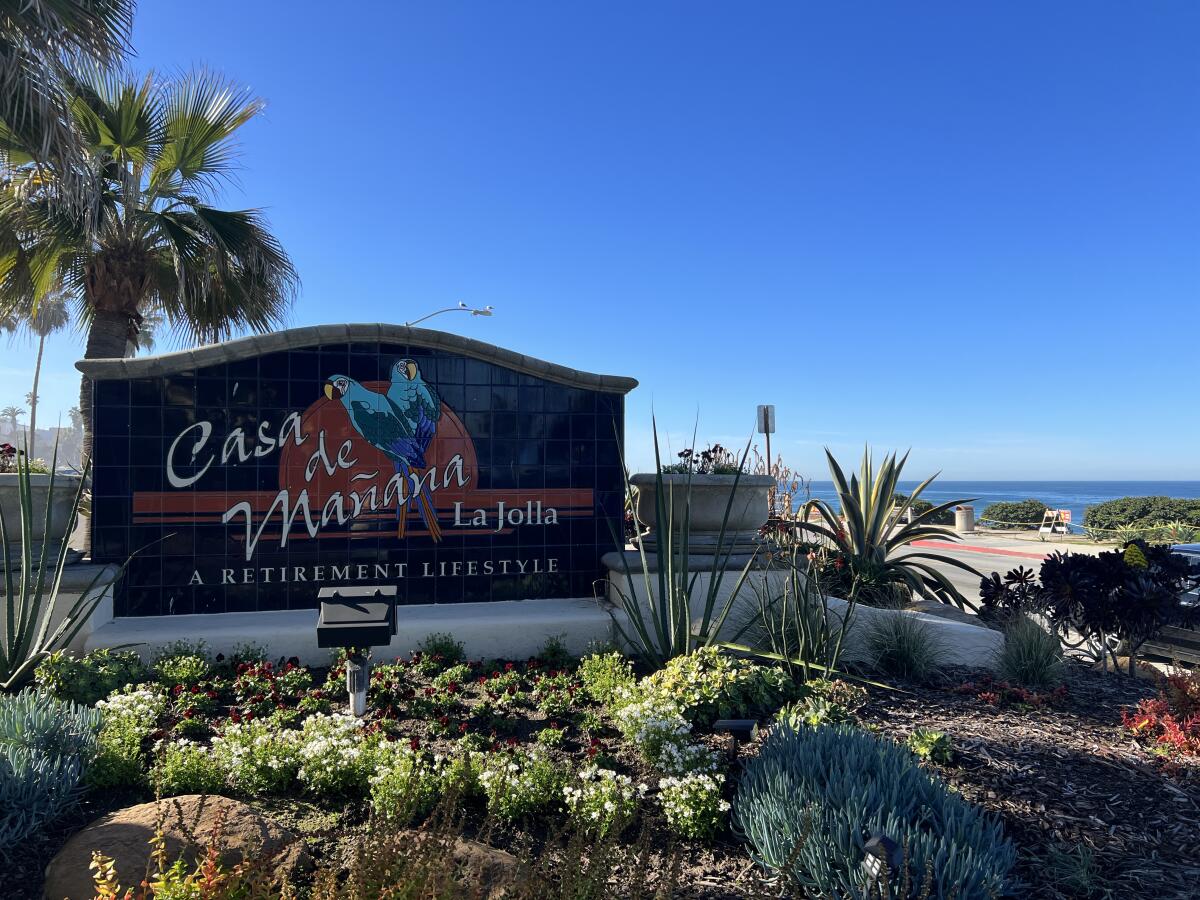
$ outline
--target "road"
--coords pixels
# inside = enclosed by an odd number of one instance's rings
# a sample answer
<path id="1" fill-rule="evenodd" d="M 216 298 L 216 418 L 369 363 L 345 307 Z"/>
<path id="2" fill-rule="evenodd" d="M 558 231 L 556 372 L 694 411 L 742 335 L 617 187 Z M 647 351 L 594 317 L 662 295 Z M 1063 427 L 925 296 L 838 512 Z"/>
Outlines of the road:
<path id="1" fill-rule="evenodd" d="M 957 548 L 949 542 L 937 541 L 921 542 L 908 552 L 934 553 L 960 561 L 975 569 L 981 575 L 974 575 L 952 565 L 945 564 L 933 566 L 946 575 L 950 582 L 971 601 L 978 601 L 981 576 L 987 576 L 994 572 L 1005 573 L 1014 568 L 1023 567 L 1037 571 L 1044 556 L 1058 550 L 1093 554 L 1107 548 L 1088 544 L 1062 543 L 978 535 L 969 535 Z"/>

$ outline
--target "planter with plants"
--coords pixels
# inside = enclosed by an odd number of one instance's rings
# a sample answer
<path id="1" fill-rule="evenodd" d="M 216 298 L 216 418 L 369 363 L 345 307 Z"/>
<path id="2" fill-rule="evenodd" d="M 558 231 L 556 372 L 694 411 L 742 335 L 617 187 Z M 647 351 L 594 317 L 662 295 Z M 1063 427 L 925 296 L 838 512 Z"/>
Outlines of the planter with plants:
<path id="1" fill-rule="evenodd" d="M 694 555 L 713 555 L 719 553 L 752 553 L 759 548 L 759 532 L 770 516 L 770 495 L 777 482 L 773 476 L 746 474 L 743 459 L 718 443 L 699 451 L 689 449 L 679 452 L 679 462 L 662 466 L 658 472 L 634 474 L 629 481 L 635 489 L 635 512 L 637 521 L 644 530 L 641 536 L 642 545 L 649 552 L 656 552 L 659 542 L 660 509 L 676 531 L 686 527 L 689 533 L 689 552 Z M 661 504 L 658 497 L 660 490 L 663 494 Z"/>
<path id="2" fill-rule="evenodd" d="M 23 541 L 30 541 L 33 555 L 39 554 L 42 544 L 57 546 L 65 538 L 73 521 L 73 505 L 83 477 L 73 474 L 55 474 L 40 460 L 26 460 L 25 454 L 10 444 L 0 444 L 0 515 L 14 525 L 21 521 L 21 476 L 18 472 L 18 463 L 28 463 L 27 482 L 32 515 L 28 532 L 13 531 L 8 540 L 18 547 Z"/>

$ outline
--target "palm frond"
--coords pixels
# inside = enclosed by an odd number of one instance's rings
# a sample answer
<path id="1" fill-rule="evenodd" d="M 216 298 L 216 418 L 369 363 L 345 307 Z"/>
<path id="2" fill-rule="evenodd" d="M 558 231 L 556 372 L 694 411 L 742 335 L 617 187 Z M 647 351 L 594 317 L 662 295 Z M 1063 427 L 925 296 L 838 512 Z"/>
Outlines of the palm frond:
<path id="1" fill-rule="evenodd" d="M 163 109 L 164 143 L 151 175 L 151 184 L 157 190 L 169 188 L 177 191 L 189 186 L 203 193 L 211 191 L 220 181 L 231 177 L 237 153 L 236 131 L 261 112 L 265 104 L 248 91 L 217 75 L 201 70 L 169 82 L 164 86 Z"/>

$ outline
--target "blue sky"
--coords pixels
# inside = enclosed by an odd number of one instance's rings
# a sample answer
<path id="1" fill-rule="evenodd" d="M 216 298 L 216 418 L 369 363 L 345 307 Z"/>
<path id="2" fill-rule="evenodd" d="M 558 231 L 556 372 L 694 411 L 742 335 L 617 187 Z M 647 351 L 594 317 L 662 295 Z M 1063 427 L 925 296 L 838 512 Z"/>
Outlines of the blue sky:
<path id="1" fill-rule="evenodd" d="M 631 458 L 647 460 L 651 408 L 677 445 L 698 414 L 700 440 L 745 441 L 758 402 L 777 405 L 776 449 L 808 475 L 824 477 L 821 445 L 853 458 L 866 440 L 881 449 L 913 447 L 912 476 L 941 469 L 947 478 L 1200 478 L 1197 327 L 1200 322 L 1200 9 L 1192 2 L 836 3 L 354 3 L 332 12 L 327 4 L 207 1 L 202 15 L 190 4 L 144 2 L 137 16 L 135 69 L 210 66 L 248 85 L 268 101 L 268 114 L 245 129 L 243 172 L 226 203 L 264 207 L 304 279 L 293 323 L 405 320 L 460 300 L 497 307 L 494 319 L 442 316 L 438 326 L 586 370 L 635 376 L 642 382 L 627 406 Z M 80 340 L 62 335 L 48 347 L 42 423 L 75 403 Z M 17 345 L 0 365 L 0 405 L 20 401 L 31 377 L 33 352 Z"/>

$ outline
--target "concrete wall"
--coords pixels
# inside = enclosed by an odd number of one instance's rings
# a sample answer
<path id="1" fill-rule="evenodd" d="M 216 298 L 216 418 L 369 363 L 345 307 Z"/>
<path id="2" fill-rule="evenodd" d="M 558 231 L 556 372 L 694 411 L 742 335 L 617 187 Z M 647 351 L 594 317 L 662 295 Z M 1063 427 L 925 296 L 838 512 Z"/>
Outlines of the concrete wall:
<path id="1" fill-rule="evenodd" d="M 876 608 L 858 604 L 855 608 L 845 642 L 843 658 L 847 661 L 864 661 L 867 636 L 875 624 L 900 615 L 912 616 L 927 627 L 940 646 L 941 664 L 995 668 L 997 655 L 1005 642 L 1002 634 L 983 625 L 971 622 L 972 616 L 947 608 L 939 615 L 929 613 Z M 749 572 L 736 594 L 741 568 L 723 573 L 716 594 L 715 617 L 733 595 L 734 601 L 720 637 L 730 641 L 741 626 L 755 617 L 760 598 L 778 597 L 784 591 L 788 578 L 784 571 L 756 569 Z M 617 553 L 604 557 L 609 570 L 608 599 L 620 610 L 626 597 L 633 597 L 645 607 L 648 598 L 656 599 L 658 594 L 658 574 L 645 578 L 637 553 L 626 553 L 632 578 L 628 575 Z M 699 621 L 713 577 L 710 562 L 700 558 L 692 561 L 694 581 L 691 596 L 692 620 Z M 829 597 L 830 614 L 840 622 L 848 606 L 844 599 Z M 738 641 L 748 644 L 750 631 Z"/>

